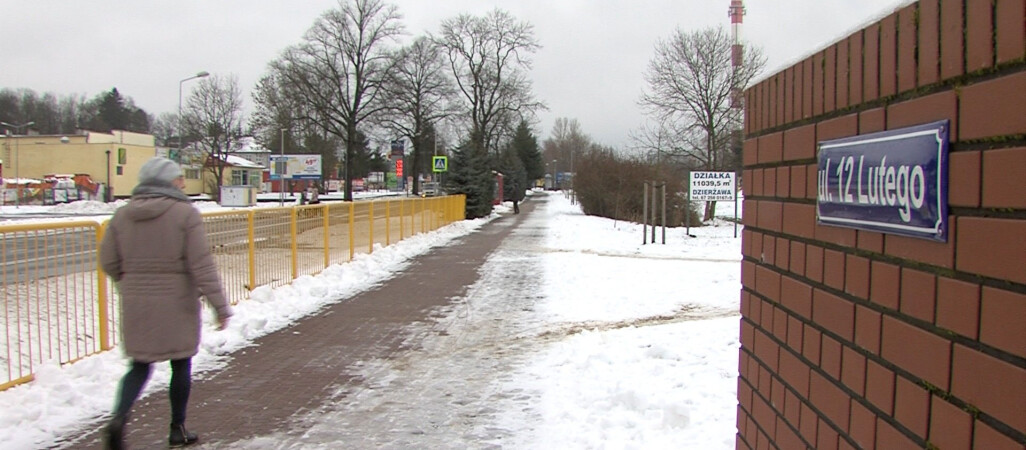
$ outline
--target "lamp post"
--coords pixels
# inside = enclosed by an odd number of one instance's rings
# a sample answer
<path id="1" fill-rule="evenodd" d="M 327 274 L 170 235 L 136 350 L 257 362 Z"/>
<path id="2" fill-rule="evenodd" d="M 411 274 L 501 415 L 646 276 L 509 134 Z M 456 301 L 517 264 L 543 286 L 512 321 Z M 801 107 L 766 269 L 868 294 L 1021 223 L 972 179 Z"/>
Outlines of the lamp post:
<path id="1" fill-rule="evenodd" d="M 111 199 L 112 190 L 110 180 L 111 155 L 112 151 L 109 149 L 105 151 L 106 157 L 106 180 L 107 184 L 104 190 L 104 203 L 110 203 Z"/>
<path id="2" fill-rule="evenodd" d="M 575 176 L 574 167 L 574 151 L 572 147 L 570 150 L 570 177 L 571 175 L 570 184 L 570 192 L 571 204 L 574 205 L 576 204 L 576 197 L 574 187 L 574 180 Z"/>
<path id="3" fill-rule="evenodd" d="M 558 167 L 556 158 L 552 161 L 553 168 L 552 189 L 554 190 L 558 190 L 557 177 L 557 171 Z"/>
<path id="4" fill-rule="evenodd" d="M 178 115 L 178 147 L 179 155 L 181 154 L 182 146 L 183 117 L 182 116 L 182 100 L 183 86 L 186 81 L 209 76 L 209 73 L 205 71 L 200 71 L 196 75 L 180 80 L 179 92 Z"/>
<path id="5" fill-rule="evenodd" d="M 285 180 L 284 175 L 284 170 L 275 170 L 279 172 L 278 174 L 280 193 L 280 206 L 284 205 L 285 192 L 285 188 L 284 184 Z M 285 133 L 286 129 L 282 127 L 281 132 L 281 142 L 280 151 L 281 159 L 276 167 L 283 168 L 287 165 L 284 160 L 285 142 Z"/>
<path id="6" fill-rule="evenodd" d="M 17 182 L 16 208 L 20 207 L 21 186 L 20 173 L 20 156 L 19 151 L 20 145 L 19 140 L 15 142 L 15 175 Z M 12 124 L 5 122 L 0 122 L 1 125 L 18 130 L 19 129 L 26 129 L 27 133 L 27 127 L 34 125 L 34 120 L 23 124 Z M 7 135 L 10 140 L 10 133 L 8 129 Z"/>

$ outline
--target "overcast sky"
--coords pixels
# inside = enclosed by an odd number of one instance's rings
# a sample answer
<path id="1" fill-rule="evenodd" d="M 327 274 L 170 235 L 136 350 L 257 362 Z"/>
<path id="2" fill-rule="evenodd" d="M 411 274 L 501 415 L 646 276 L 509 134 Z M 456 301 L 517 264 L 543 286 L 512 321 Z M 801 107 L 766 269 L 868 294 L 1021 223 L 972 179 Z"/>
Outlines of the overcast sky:
<path id="1" fill-rule="evenodd" d="M 0 88 L 29 88 L 40 94 L 85 95 L 88 99 L 114 87 L 152 115 L 177 111 L 179 81 L 201 71 L 238 77 L 248 109 L 252 108 L 251 90 L 273 60 L 288 46 L 296 43 L 322 12 L 337 7 L 337 0 L 73 0 L 0 0 Z M 480 15 L 498 7 L 533 25 L 541 48 L 535 55 L 532 76 L 536 96 L 550 108 L 540 114 L 539 138 L 548 138 L 553 120 L 559 117 L 578 119 L 584 132 L 597 142 L 616 147 L 629 146 L 628 133 L 645 122 L 637 103 L 644 86 L 643 74 L 657 41 L 669 37 L 677 27 L 690 31 L 719 25 L 729 30 L 728 0 L 395 0 L 410 37 L 437 32 L 441 20 L 465 13 Z M 744 37 L 765 51 L 770 73 L 823 47 L 912 0 L 746 0 L 747 14 L 744 21 Z M 184 83 L 186 97 L 193 82 Z"/>

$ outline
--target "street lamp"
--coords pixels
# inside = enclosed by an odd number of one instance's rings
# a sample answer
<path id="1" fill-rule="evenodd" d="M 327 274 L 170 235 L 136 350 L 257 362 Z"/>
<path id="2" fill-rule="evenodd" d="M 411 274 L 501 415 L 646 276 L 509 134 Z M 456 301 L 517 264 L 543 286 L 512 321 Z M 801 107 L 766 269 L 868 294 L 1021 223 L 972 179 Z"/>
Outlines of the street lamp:
<path id="1" fill-rule="evenodd" d="M 572 147 L 570 150 L 570 170 L 569 168 L 571 178 L 570 181 L 571 200 L 571 204 L 576 204 L 575 200 L 574 185 L 575 172 L 574 171 L 574 151 Z"/>
<path id="2" fill-rule="evenodd" d="M 285 185 L 284 170 L 280 170 L 287 166 L 284 155 L 285 155 L 285 136 L 286 128 L 281 128 L 281 137 L 280 152 L 281 158 L 277 164 L 276 171 L 278 172 L 280 196 L 280 206 L 284 206 L 285 192 Z"/>
<path id="3" fill-rule="evenodd" d="M 15 176 L 17 180 L 16 208 L 20 207 L 21 186 L 20 173 L 20 157 L 19 153 L 20 143 L 19 145 L 20 139 L 15 142 Z M 18 130 L 19 129 L 26 129 L 27 133 L 27 127 L 34 125 L 34 121 L 31 121 L 24 124 L 12 124 L 5 122 L 0 122 L 1 125 Z M 10 140 L 10 130 L 7 130 L 7 136 Z"/>
<path id="4" fill-rule="evenodd" d="M 195 75 L 181 80 L 179 90 L 178 119 L 178 147 L 179 155 L 181 154 L 182 146 L 182 131 L 183 127 L 182 122 L 183 122 L 182 111 L 182 98 L 183 86 L 186 81 L 209 76 L 210 74 L 204 70 Z"/>
<path id="5" fill-rule="evenodd" d="M 556 158 L 552 161 L 553 168 L 552 189 L 554 190 L 558 190 L 557 179 L 557 171 L 558 167 Z"/>

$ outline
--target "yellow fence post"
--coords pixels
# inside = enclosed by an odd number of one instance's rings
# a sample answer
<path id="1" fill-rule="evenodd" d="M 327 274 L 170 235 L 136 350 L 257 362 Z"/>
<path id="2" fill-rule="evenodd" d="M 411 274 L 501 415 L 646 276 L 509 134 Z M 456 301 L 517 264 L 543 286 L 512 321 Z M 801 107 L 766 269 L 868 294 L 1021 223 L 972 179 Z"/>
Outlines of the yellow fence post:
<path id="1" fill-rule="evenodd" d="M 256 278 L 255 255 L 255 211 L 248 211 L 247 218 L 248 223 L 247 228 L 248 241 L 249 283 L 247 287 L 250 292 L 255 289 Z"/>
<path id="2" fill-rule="evenodd" d="M 330 266 L 330 222 L 329 218 L 330 214 L 330 208 L 328 203 L 323 203 L 322 206 L 323 228 L 324 256 L 324 267 L 325 269 Z"/>
<path id="3" fill-rule="evenodd" d="M 297 238 L 297 230 L 298 208 L 294 206 L 290 209 L 291 227 L 291 264 L 292 280 L 296 279 L 298 275 L 297 264 L 298 257 Z"/>
<path id="4" fill-rule="evenodd" d="M 367 202 L 368 206 L 368 254 L 373 253 L 374 233 L 374 201 L 370 202 Z"/>
<path id="5" fill-rule="evenodd" d="M 402 204 L 405 203 L 405 199 L 400 197 L 399 200 L 399 240 L 401 241 L 405 232 L 403 228 L 406 216 L 407 215 L 403 214 Z"/>
<path id="6" fill-rule="evenodd" d="M 426 231 L 425 214 L 426 200 L 422 198 L 418 203 L 421 205 L 419 217 L 420 215 L 421 223 L 420 232 L 422 233 Z"/>
<path id="7" fill-rule="evenodd" d="M 354 224 L 355 206 L 355 202 L 350 201 L 349 204 L 349 217 L 348 215 L 349 223 L 348 222 L 349 230 L 349 259 L 351 262 L 355 255 L 355 243 L 354 234 L 355 228 Z"/>
<path id="8" fill-rule="evenodd" d="M 109 337 L 109 318 L 107 294 L 107 275 L 102 269 L 99 256 L 97 251 L 96 266 L 97 264 L 97 281 L 98 293 L 97 297 L 99 313 L 99 321 L 100 347 L 103 351 L 111 349 L 111 345 Z M 102 226 L 98 227 L 96 235 L 97 249 L 99 249 L 109 221 L 105 221 Z"/>
<path id="9" fill-rule="evenodd" d="M 390 223 L 391 215 L 390 200 L 386 199 L 385 202 L 385 226 L 386 242 L 386 246 L 390 244 Z"/>

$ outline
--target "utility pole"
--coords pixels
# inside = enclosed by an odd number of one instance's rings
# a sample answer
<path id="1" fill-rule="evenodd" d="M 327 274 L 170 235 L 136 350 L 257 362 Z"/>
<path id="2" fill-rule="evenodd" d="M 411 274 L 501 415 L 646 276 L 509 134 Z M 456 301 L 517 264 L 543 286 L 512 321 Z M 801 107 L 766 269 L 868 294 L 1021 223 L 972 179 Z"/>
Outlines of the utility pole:
<path id="1" fill-rule="evenodd" d="M 182 139 L 183 127 L 182 107 L 183 93 L 183 86 L 185 82 L 195 79 L 209 76 L 210 74 L 205 71 L 199 71 L 196 75 L 180 80 L 179 85 L 178 119 L 178 147 L 179 157 L 181 157 L 182 147 L 183 143 Z"/>
<path id="2" fill-rule="evenodd" d="M 276 168 L 278 172 L 280 196 L 280 206 L 284 206 L 285 191 L 284 182 L 285 184 L 284 174 L 284 170 L 280 170 L 286 167 L 284 152 L 285 150 L 285 134 L 286 128 L 281 128 L 281 137 L 280 152 L 281 160 L 277 164 Z"/>
<path id="3" fill-rule="evenodd" d="M 20 208 L 20 199 L 22 191 L 22 183 L 20 177 L 20 139 L 15 141 L 15 177 L 17 181 L 16 208 Z M 27 127 L 34 125 L 34 120 L 23 124 L 13 124 L 5 122 L 0 122 L 1 125 L 11 128 L 15 128 L 17 130 L 24 129 L 27 134 Z M 11 136 L 9 129 L 7 133 L 7 138 L 10 140 Z"/>

